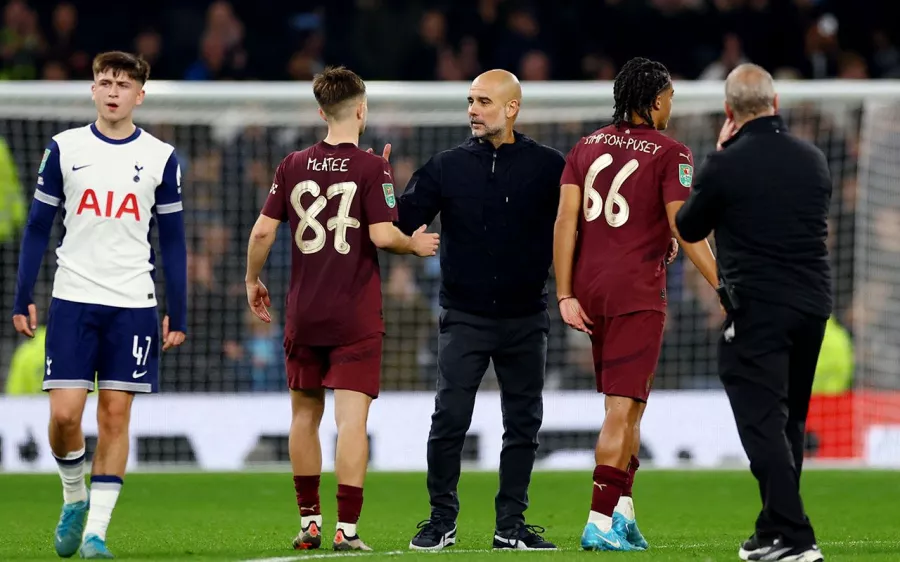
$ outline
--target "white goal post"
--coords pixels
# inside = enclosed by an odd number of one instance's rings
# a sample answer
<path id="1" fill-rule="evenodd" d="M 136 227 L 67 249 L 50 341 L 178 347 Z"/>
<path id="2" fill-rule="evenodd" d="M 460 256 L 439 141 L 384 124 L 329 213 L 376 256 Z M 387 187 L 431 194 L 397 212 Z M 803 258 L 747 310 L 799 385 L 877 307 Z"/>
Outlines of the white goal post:
<path id="1" fill-rule="evenodd" d="M 314 125 L 319 123 L 310 82 L 195 82 L 155 81 L 151 79 L 146 86 L 147 97 L 139 118 L 151 121 L 159 119 L 171 123 L 213 123 L 220 121 L 262 125 Z M 470 84 L 462 82 L 413 83 L 401 82 L 367 82 L 367 92 L 371 125 L 454 125 L 460 122 Z M 612 82 L 527 82 L 523 84 L 523 101 L 520 123 L 535 123 L 582 119 L 587 115 L 602 119 L 612 108 Z M 56 116 L 74 119 L 91 119 L 94 111 L 89 98 L 90 82 L 64 82 L 25 81 L 21 82 L 0 82 L 0 115 L 39 118 L 47 116 L 47 106 L 52 106 Z M 891 101 L 900 97 L 900 80 L 877 81 L 789 81 L 775 82 L 780 101 L 788 107 L 797 103 L 853 104 L 862 100 Z M 681 81 L 676 83 L 676 104 L 674 113 L 721 110 L 724 97 L 724 81 Z"/>

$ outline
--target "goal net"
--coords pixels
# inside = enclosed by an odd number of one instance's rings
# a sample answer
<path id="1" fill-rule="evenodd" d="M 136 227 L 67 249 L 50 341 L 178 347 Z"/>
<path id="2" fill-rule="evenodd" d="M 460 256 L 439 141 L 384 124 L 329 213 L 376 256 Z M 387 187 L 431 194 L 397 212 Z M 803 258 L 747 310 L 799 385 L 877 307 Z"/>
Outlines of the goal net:
<path id="1" fill-rule="evenodd" d="M 243 282 L 247 237 L 270 187 L 275 167 L 285 154 L 323 139 L 324 130 L 308 83 L 179 83 L 150 81 L 145 102 L 136 112 L 137 125 L 175 146 L 181 162 L 189 252 L 189 334 L 182 348 L 164 355 L 161 365 L 161 397 L 137 409 L 138 462 L 204 462 L 217 446 L 217 432 L 203 433 L 201 413 L 229 418 L 224 438 L 243 443 L 242 456 L 216 465 L 227 468 L 243 467 L 251 455 L 283 461 L 287 452 L 281 322 L 290 267 L 291 237 L 281 231 L 263 276 L 273 294 L 273 325 L 258 323 L 247 311 Z M 900 163 L 900 104 L 900 85 L 892 82 L 789 82 L 778 84 L 783 115 L 795 135 L 815 143 L 828 157 L 834 181 L 830 244 L 835 281 L 836 308 L 826 335 L 809 422 L 809 455 L 814 458 L 900 463 L 900 391 Z M 682 254 L 669 270 L 669 309 L 664 346 L 655 379 L 655 400 L 644 421 L 648 453 L 660 466 L 687 463 L 719 465 L 743 456 L 716 373 L 716 344 L 721 318 L 716 296 Z M 394 458 L 424 457 L 423 449 L 383 449 L 399 427 L 424 446 L 433 400 L 437 344 L 439 261 L 382 255 L 385 323 L 382 396 L 373 408 L 373 455 L 381 467 L 409 467 Z M 414 170 L 432 155 L 461 143 L 468 135 L 466 109 L 467 83 L 375 83 L 369 83 L 369 126 L 360 146 L 378 151 L 391 142 L 396 191 L 401 193 Z M 602 418 L 594 385 L 589 341 L 564 326 L 551 297 L 542 456 L 548 466 L 586 463 Z M 0 172 L 7 183 L 19 182 L 28 206 L 44 148 L 54 133 L 95 119 L 88 83 L 6 83 L 0 84 L 0 134 L 12 160 L 12 168 Z M 605 123 L 612 111 L 611 83 L 526 83 L 518 130 L 565 153 L 581 137 Z M 673 116 L 667 133 L 692 148 L 698 167 L 714 148 L 722 120 L 723 85 L 719 82 L 678 83 Z M 502 427 L 494 375 L 489 368 L 464 457 L 491 464 L 498 457 Z M 8 184 L 0 190 L 0 295 L 8 312 L 13 301 L 22 217 Z M 0 324 L 0 381 L 19 368 L 40 380 L 43 356 L 26 350 L 7 319 Z M 40 322 L 45 324 L 55 260 L 53 249 L 61 231 L 58 224 L 35 290 Z M 46 411 L 39 415 L 1 446 L 15 456 L 27 428 L 42 442 Z M 378 423 L 393 426 L 382 439 Z M 258 420 L 277 410 L 270 424 Z"/>
<path id="2" fill-rule="evenodd" d="M 856 350 L 854 416 L 854 442 L 869 465 L 898 466 L 900 460 L 900 327 L 900 200 L 900 103 L 894 100 L 867 100 L 862 111 L 861 134 L 858 152 L 859 168 L 855 208 L 845 213 L 856 222 L 853 231 L 856 237 L 851 266 L 854 271 L 849 307 L 846 311 L 854 329 Z M 851 204 L 855 198 L 847 194 Z"/>

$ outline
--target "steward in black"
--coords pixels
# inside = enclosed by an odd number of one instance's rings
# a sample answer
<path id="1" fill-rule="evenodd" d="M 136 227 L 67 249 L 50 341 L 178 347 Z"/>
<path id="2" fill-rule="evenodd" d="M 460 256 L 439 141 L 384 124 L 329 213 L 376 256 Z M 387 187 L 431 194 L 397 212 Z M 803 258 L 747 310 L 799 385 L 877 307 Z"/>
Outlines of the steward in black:
<path id="1" fill-rule="evenodd" d="M 816 562 L 823 560 L 811 523 L 805 512 L 799 489 L 804 455 L 805 427 L 818 357 L 832 307 L 831 276 L 826 240 L 832 182 L 825 156 L 816 146 L 790 135 L 778 112 L 778 101 L 771 75 L 759 66 L 744 63 L 730 73 L 725 84 L 727 120 L 719 139 L 719 151 L 710 155 L 695 177 L 692 193 L 676 217 L 676 226 L 684 241 L 697 242 L 714 231 L 719 269 L 719 296 L 727 314 L 719 344 L 719 375 L 732 407 L 739 434 L 764 501 L 752 536 L 738 549 L 741 560 L 798 560 Z"/>

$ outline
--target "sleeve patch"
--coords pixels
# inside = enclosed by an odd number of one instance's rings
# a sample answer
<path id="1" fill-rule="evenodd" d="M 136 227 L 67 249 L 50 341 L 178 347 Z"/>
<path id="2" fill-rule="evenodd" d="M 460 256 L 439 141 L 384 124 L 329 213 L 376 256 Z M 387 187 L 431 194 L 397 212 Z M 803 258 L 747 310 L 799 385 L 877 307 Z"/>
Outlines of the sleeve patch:
<path id="1" fill-rule="evenodd" d="M 51 153 L 51 151 L 48 147 L 44 152 L 43 157 L 40 163 L 38 171 L 38 174 L 42 174 L 44 170 L 49 157 Z"/>
<path id="2" fill-rule="evenodd" d="M 396 200 L 392 183 L 383 183 L 382 186 L 384 194 L 385 200 L 389 208 L 394 208 L 396 204 Z"/>
<path id="3" fill-rule="evenodd" d="M 687 188 L 690 188 L 692 184 L 693 174 L 693 167 L 688 164 L 679 164 L 679 180 L 682 185 Z"/>

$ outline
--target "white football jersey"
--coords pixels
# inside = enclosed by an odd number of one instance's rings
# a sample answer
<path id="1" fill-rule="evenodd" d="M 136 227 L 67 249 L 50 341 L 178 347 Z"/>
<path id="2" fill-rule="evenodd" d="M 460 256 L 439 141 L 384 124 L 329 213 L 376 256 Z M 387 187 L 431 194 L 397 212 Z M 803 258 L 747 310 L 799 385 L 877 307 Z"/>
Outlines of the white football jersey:
<path id="1" fill-rule="evenodd" d="M 105 136 L 92 124 L 58 133 L 45 152 L 39 169 L 35 199 L 52 206 L 63 206 L 64 235 L 56 252 L 58 266 L 53 285 L 53 297 L 70 301 L 127 308 L 144 308 L 157 306 L 154 282 L 151 273 L 154 269 L 150 235 L 154 214 L 181 213 L 181 172 L 173 147 L 139 128 L 127 139 L 115 140 Z"/>

